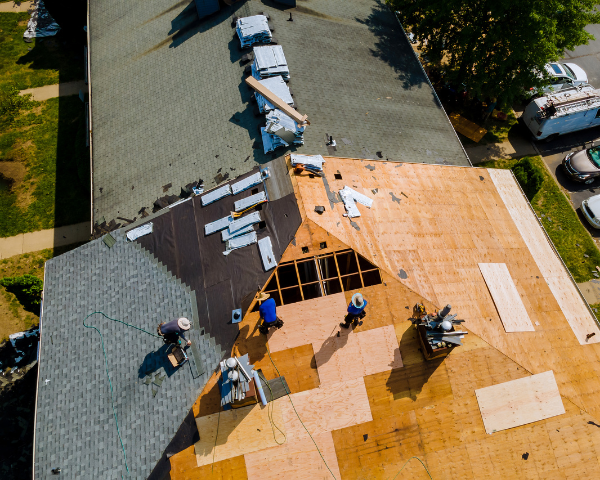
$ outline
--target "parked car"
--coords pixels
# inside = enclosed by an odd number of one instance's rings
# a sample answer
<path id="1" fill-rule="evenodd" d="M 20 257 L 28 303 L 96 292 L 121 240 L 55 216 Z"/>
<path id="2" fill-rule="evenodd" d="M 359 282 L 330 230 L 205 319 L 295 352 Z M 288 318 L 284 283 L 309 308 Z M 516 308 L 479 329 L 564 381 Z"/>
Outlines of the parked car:
<path id="1" fill-rule="evenodd" d="M 586 149 L 569 153 L 564 159 L 562 163 L 564 171 L 568 177 L 575 181 L 587 184 L 593 183 L 600 174 L 600 145 Z"/>
<path id="2" fill-rule="evenodd" d="M 558 91 L 564 88 L 586 84 L 588 83 L 588 78 L 586 72 L 578 66 L 572 63 L 563 63 L 553 62 L 545 65 L 545 69 L 552 78 L 551 84 L 543 88 L 544 93 L 549 93 L 554 91 Z"/>
<path id="3" fill-rule="evenodd" d="M 589 86 L 578 86 L 562 90 L 531 101 L 524 111 L 520 119 L 529 129 L 533 135 L 535 140 L 542 140 L 551 141 L 561 135 L 577 131 L 600 126 L 600 90 L 596 90 Z"/>
<path id="4" fill-rule="evenodd" d="M 600 229 L 600 195 L 596 195 L 582 201 L 581 209 L 583 214 L 586 219 L 593 228 Z"/>

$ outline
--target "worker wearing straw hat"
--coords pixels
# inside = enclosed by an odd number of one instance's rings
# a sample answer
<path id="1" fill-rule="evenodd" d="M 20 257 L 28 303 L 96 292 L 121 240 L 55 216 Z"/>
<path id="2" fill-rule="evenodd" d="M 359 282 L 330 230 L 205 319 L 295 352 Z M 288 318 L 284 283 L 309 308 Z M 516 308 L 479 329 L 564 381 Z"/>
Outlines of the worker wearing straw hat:
<path id="1" fill-rule="evenodd" d="M 261 292 L 258 296 L 260 318 L 263 320 L 259 328 L 260 332 L 266 335 L 271 327 L 279 329 L 283 326 L 283 321 L 276 316 L 276 301 L 268 294 Z"/>
<path id="2" fill-rule="evenodd" d="M 347 314 L 344 320 L 345 321 L 339 324 L 343 328 L 349 328 L 351 323 L 354 327 L 358 324 L 358 320 L 363 318 L 366 314 L 365 309 L 367 302 L 363 297 L 361 293 L 355 293 L 352 298 L 347 310 Z"/>

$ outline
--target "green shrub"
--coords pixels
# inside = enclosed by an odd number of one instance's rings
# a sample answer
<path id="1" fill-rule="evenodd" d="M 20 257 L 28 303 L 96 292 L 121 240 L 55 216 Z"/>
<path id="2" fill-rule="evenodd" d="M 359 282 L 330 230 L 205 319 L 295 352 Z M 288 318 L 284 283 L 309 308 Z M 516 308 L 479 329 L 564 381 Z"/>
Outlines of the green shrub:
<path id="1" fill-rule="evenodd" d="M 23 305 L 24 309 L 33 312 L 37 312 L 41 301 L 41 296 L 43 288 L 43 281 L 37 277 L 33 275 L 26 274 L 26 275 L 11 277 L 5 277 L 0 280 L 0 285 L 6 288 L 7 291 L 14 294 L 19 302 Z"/>
<path id="2" fill-rule="evenodd" d="M 544 179 L 543 175 L 529 158 L 524 158 L 512 167 L 512 170 L 517 180 L 526 194 L 526 195 L 530 202 L 536 194 L 541 189 Z"/>
<path id="3" fill-rule="evenodd" d="M 0 90 L 0 117 L 4 125 L 11 124 L 18 115 L 21 109 L 31 106 L 32 102 L 30 98 L 32 95 L 19 95 L 19 89 L 13 85 Z"/>

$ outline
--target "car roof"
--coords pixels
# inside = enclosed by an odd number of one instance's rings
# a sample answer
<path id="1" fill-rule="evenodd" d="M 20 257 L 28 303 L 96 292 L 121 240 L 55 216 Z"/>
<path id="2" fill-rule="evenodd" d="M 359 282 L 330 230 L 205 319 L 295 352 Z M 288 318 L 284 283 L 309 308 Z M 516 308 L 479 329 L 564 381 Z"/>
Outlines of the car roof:
<path id="1" fill-rule="evenodd" d="M 563 66 L 558 63 L 552 62 L 554 63 L 549 63 L 545 65 L 545 68 L 548 73 L 552 76 L 563 76 L 566 74 L 564 70 Z"/>

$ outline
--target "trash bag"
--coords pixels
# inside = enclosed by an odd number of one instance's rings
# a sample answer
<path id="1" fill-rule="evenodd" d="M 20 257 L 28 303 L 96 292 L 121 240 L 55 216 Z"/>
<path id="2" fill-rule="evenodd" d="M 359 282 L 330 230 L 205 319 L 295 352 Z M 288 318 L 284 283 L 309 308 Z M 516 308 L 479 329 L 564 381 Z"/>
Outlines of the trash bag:
<path id="1" fill-rule="evenodd" d="M 27 28 L 23 35 L 25 40 L 30 40 L 33 38 L 38 38 L 54 36 L 60 31 L 60 27 L 47 10 L 42 0 L 38 0 L 34 5 L 33 11 L 28 23 Z"/>

